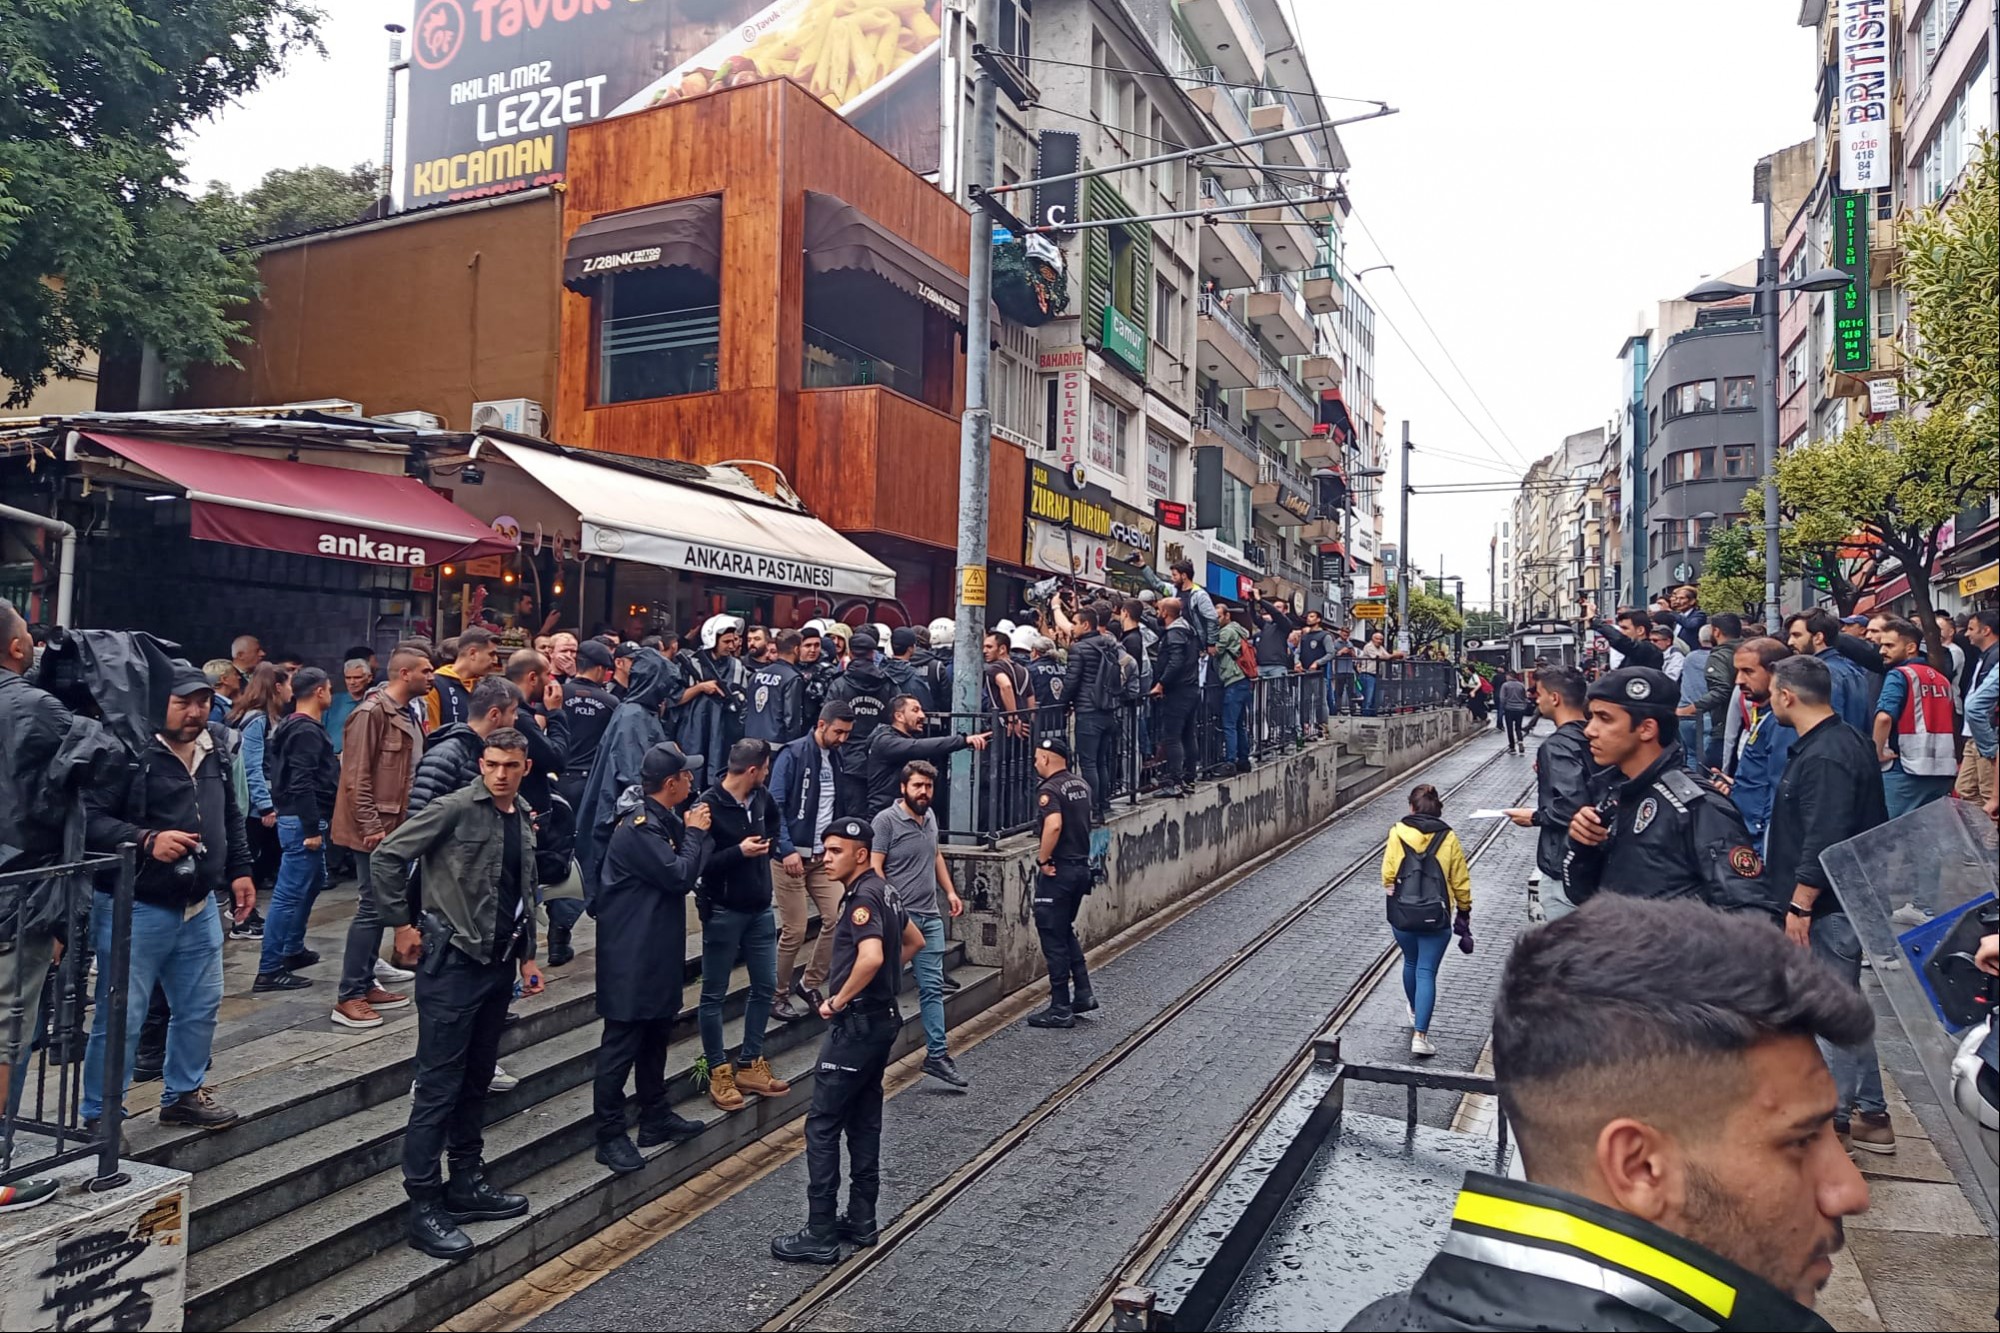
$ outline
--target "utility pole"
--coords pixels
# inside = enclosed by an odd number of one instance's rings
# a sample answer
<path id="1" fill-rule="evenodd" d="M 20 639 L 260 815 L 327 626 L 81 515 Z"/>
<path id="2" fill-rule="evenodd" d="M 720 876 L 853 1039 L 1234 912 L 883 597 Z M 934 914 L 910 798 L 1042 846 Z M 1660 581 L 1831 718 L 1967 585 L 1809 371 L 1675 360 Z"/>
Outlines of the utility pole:
<path id="1" fill-rule="evenodd" d="M 989 325 L 991 297 L 992 225 L 985 208 L 975 202 L 969 222 L 969 262 L 966 321 L 966 394 L 960 444 L 953 708 L 960 732 L 975 731 L 971 718 L 980 708 L 988 580 L 988 513 L 991 419 L 988 395 L 991 342 Z M 967 199 L 996 183 L 997 86 L 987 62 L 976 62 L 971 118 L 968 129 Z M 954 828 L 971 829 L 974 825 L 972 752 L 963 749 L 952 757 L 951 818 Z M 994 32 L 997 0 L 973 0 L 976 39 L 982 41 Z"/>
<path id="2" fill-rule="evenodd" d="M 1780 611 L 1781 568 L 1779 546 L 1778 482 L 1779 347 L 1780 333 L 1778 307 L 1780 274 L 1777 248 L 1772 244 L 1773 208 L 1770 188 L 1762 190 L 1764 241 L 1759 269 L 1760 338 L 1765 391 L 1761 396 L 1760 426 L 1763 479 L 1765 592 L 1764 614 L 1767 631 L 1775 634 L 1783 623 Z"/>
<path id="3" fill-rule="evenodd" d="M 1410 509 L 1413 493 L 1411 483 L 1411 456 L 1413 448 L 1410 437 L 1409 422 L 1406 418 L 1401 424 L 1402 492 L 1399 533 L 1398 576 L 1398 623 L 1397 650 L 1407 655 L 1412 647 L 1409 621 Z"/>

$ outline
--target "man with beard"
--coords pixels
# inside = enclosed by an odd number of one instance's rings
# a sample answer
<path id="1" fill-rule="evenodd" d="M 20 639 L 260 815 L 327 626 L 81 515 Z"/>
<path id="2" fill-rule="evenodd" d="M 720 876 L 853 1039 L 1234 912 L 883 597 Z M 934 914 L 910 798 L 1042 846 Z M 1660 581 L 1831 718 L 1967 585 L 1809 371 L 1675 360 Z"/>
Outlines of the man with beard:
<path id="1" fill-rule="evenodd" d="M 851 771 L 865 774 L 870 742 L 875 730 L 889 721 L 889 704 L 899 693 L 875 657 L 877 642 L 869 630 L 854 632 L 850 640 L 851 657 L 845 670 L 828 690 L 828 700 L 847 703 L 854 712 L 854 727 L 842 750 Z"/>
<path id="2" fill-rule="evenodd" d="M 1519 937 L 1502 978 L 1493 1020 L 1492 1057 L 1501 1108 L 1517 1137 L 1525 1181 L 1468 1173 L 1440 1251 L 1410 1289 L 1370 1304 L 1347 1324 L 1350 1329 L 1822 1330 L 1831 1327 L 1811 1310 L 1843 1243 L 1843 1219 L 1867 1210 L 1870 1191 L 1834 1134 L 1837 1094 L 1815 1039 L 1849 1047 L 1872 1033 L 1874 1017 L 1863 995 L 1765 923 L 1731 918 L 1692 903 L 1644 902 L 1612 898 Z"/>
<path id="3" fill-rule="evenodd" d="M 891 805 L 904 781 L 906 766 L 913 761 L 940 762 L 961 749 L 985 750 L 993 733 L 925 735 L 928 717 L 922 701 L 912 695 L 899 695 L 892 701 L 890 726 L 877 728 L 870 744 L 865 772 L 867 816 L 871 818 Z"/>
<path id="4" fill-rule="evenodd" d="M 686 673 L 675 730 L 684 752 L 716 757 L 726 756 L 736 741 L 743 738 L 751 674 L 741 655 L 744 647 L 743 621 L 720 613 L 709 618 L 700 629 L 698 650 L 683 657 Z M 692 777 L 697 790 L 716 776 L 699 769 Z"/>
<path id="5" fill-rule="evenodd" d="M 1735 649 L 1735 666 L 1742 711 L 1737 754 L 1729 793 L 1741 812 L 1756 847 L 1762 848 L 1779 782 L 1798 734 L 1775 715 L 1771 701 L 1771 666 L 1791 655 L 1791 650 L 1776 638 L 1760 637 L 1747 640 Z"/>
<path id="6" fill-rule="evenodd" d="M 1528 917 L 1532 921 L 1544 920 L 1545 912 L 1540 893 L 1541 876 L 1545 874 L 1560 887 L 1571 820 L 1592 800 L 1591 785 L 1597 771 L 1586 734 L 1585 681 L 1582 673 L 1570 668 L 1552 667 L 1537 671 L 1536 703 L 1541 716 L 1552 720 L 1557 730 L 1541 745 L 1536 755 L 1537 799 L 1534 808 L 1515 808 L 1505 812 L 1516 826 L 1540 828 L 1535 870 L 1530 873 Z M 1574 909 L 1558 892 L 1555 896 L 1558 916 Z"/>
<path id="7" fill-rule="evenodd" d="M 938 770 L 920 758 L 902 766 L 899 799 L 873 817 L 871 852 L 873 871 L 884 879 L 925 940 L 912 959 L 927 1047 L 923 1072 L 961 1091 L 970 1085 L 949 1054 L 945 1021 L 943 959 L 946 947 L 942 909 L 955 919 L 965 910 L 940 851 L 937 819 L 931 808 Z"/>
<path id="8" fill-rule="evenodd" d="M 796 630 L 783 630 L 772 638 L 772 658 L 756 666 L 751 676 L 745 734 L 779 748 L 802 736 L 808 725 L 805 709 L 804 676 L 797 663 L 802 637 Z"/>
<path id="9" fill-rule="evenodd" d="M 797 662 L 802 677 L 805 717 L 817 718 L 829 698 L 829 691 L 840 673 L 837 651 L 832 651 L 818 622 L 811 622 L 802 630 Z"/>

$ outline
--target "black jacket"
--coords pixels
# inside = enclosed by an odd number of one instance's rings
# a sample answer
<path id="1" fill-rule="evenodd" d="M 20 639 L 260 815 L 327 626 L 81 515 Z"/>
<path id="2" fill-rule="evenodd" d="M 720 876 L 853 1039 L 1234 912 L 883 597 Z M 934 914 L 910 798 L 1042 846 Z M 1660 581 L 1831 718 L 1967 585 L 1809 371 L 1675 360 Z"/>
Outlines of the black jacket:
<path id="1" fill-rule="evenodd" d="M 856 772 L 865 772 L 869 741 L 877 727 L 887 725 L 889 703 L 900 691 L 876 661 L 855 659 L 828 689 L 828 701 L 844 701 L 851 705 L 855 714 L 853 729 L 844 747 L 851 769 Z"/>
<path id="2" fill-rule="evenodd" d="M 805 712 L 804 676 L 795 664 L 780 659 L 759 667 L 751 674 L 748 696 L 748 711 L 744 726 L 744 736 L 765 740 L 775 748 L 792 742 L 811 727 Z"/>
<path id="3" fill-rule="evenodd" d="M 1256 605 L 1261 613 L 1268 613 L 1270 619 L 1262 620 L 1254 633 L 1256 659 L 1259 666 L 1288 666 L 1290 662 L 1289 634 L 1295 624 L 1284 610 L 1270 602 L 1261 602 Z"/>
<path id="4" fill-rule="evenodd" d="M 1631 638 L 1617 629 L 1614 621 L 1593 621 L 1591 628 L 1604 639 L 1610 646 L 1621 654 L 1623 666 L 1649 667 L 1657 670 L 1664 668 L 1664 654 L 1647 640 Z"/>
<path id="5" fill-rule="evenodd" d="M 1167 693 L 1193 688 L 1197 685 L 1199 662 L 1203 651 L 1196 630 L 1183 618 L 1167 626 L 1161 636 L 1154 682 Z"/>
<path id="6" fill-rule="evenodd" d="M 626 790 L 639 782 L 644 755 L 653 745 L 670 738 L 662 712 L 682 679 L 665 657 L 654 649 L 642 649 L 634 660 L 628 693 L 614 712 L 601 737 L 597 757 L 584 784 L 575 814 L 577 851 L 588 901 L 616 817 L 618 801 Z M 703 754 L 708 763 L 718 763 L 724 756 Z"/>
<path id="7" fill-rule="evenodd" d="M 820 661 L 801 667 L 806 714 L 808 725 L 817 720 L 821 708 L 829 699 L 829 692 L 842 673 L 838 661 L 828 656 L 823 656 Z"/>
<path id="8" fill-rule="evenodd" d="M 538 884 L 557 884 L 567 879 L 576 844 L 576 825 L 573 807 L 559 792 L 558 780 L 568 772 L 570 736 L 567 710 L 548 715 L 531 703 L 522 704 L 517 727 L 527 741 L 530 769 L 520 786 L 520 796 L 532 813 L 537 833 L 535 878 Z M 535 719 L 539 717 L 547 718 L 546 730 Z"/>
<path id="9" fill-rule="evenodd" d="M 331 821 L 339 782 L 339 763 L 329 735 L 321 721 L 300 713 L 291 713 L 280 721 L 265 749 L 265 763 L 276 814 L 301 819 L 305 837 L 315 836 L 321 823 Z"/>
<path id="10" fill-rule="evenodd" d="M 757 912 L 769 909 L 772 903 L 772 861 L 783 821 L 770 791 L 762 785 L 752 790 L 746 803 L 740 803 L 717 783 L 702 793 L 698 800 L 709 807 L 711 814 L 711 848 L 697 888 L 697 907 L 704 922 L 718 906 L 741 912 Z M 745 838 L 754 836 L 770 839 L 772 850 L 763 856 L 746 856 L 740 845 Z"/>
<path id="11" fill-rule="evenodd" d="M 457 791 L 478 779 L 480 759 L 483 753 L 483 738 L 467 724 L 453 722 L 430 733 L 413 779 L 406 814 L 411 818 L 434 800 Z"/>
<path id="12" fill-rule="evenodd" d="M 1543 873 L 1560 881 L 1569 846 L 1568 827 L 1576 812 L 1593 801 L 1592 782 L 1599 769 L 1591 758 L 1583 722 L 1562 723 L 1539 748 L 1536 759 L 1537 795 L 1534 825 L 1540 830 L 1536 862 Z"/>
<path id="13" fill-rule="evenodd" d="M 1684 772 L 1681 747 L 1669 746 L 1647 771 L 1629 781 L 1616 767 L 1602 771 L 1592 785 L 1593 800 L 1612 835 L 1606 843 L 1590 848 L 1571 839 L 1563 871 L 1565 895 L 1578 906 L 1601 890 L 1654 899 L 1696 898 L 1715 908 L 1774 912 L 1762 862 L 1738 808 L 1728 797 Z"/>
<path id="14" fill-rule="evenodd" d="M 564 682 L 564 715 L 568 724 L 569 743 L 565 776 L 566 783 L 587 774 L 595 763 L 602 737 L 619 702 L 605 687 L 581 676 L 573 676 Z"/>
<path id="15" fill-rule="evenodd" d="M 98 791 L 87 803 L 87 842 L 92 851 L 109 852 L 127 840 L 139 845 L 135 889 L 136 899 L 181 911 L 252 872 L 244 824 L 227 764 L 228 740 L 224 727 L 212 724 L 206 729 L 211 748 L 203 755 L 193 774 L 157 736 L 119 787 Z M 153 859 L 150 834 L 168 829 L 199 834 L 203 849 L 194 854 L 195 874 L 176 874 L 175 865 Z"/>
<path id="16" fill-rule="evenodd" d="M 908 736 L 889 725 L 876 728 L 870 743 L 866 773 L 865 815 L 870 818 L 889 806 L 897 797 L 903 765 L 915 760 L 926 760 L 936 765 L 953 753 L 967 747 L 966 736 L 955 734 L 936 736 Z"/>
<path id="17" fill-rule="evenodd" d="M 672 1019 L 680 1011 L 686 950 L 685 896 L 694 888 L 710 849 L 708 832 L 687 829 L 677 813 L 640 794 L 635 786 L 620 803 L 621 813 L 612 831 L 591 910 L 597 922 L 596 969 L 596 1006 L 601 1018 L 630 1022 Z"/>
<path id="18" fill-rule="evenodd" d="M 1100 707 L 1098 680 L 1109 672 L 1113 695 L 1117 695 L 1119 642 L 1101 630 L 1074 640 L 1070 648 L 1061 694 L 1063 703 L 1080 712 L 1110 711 Z"/>
<path id="19" fill-rule="evenodd" d="M 1761 1278 L 1684 1238 L 1629 1215 L 1550 1187 L 1468 1172 L 1444 1244 L 1411 1288 L 1371 1303 L 1346 1323 L 1349 1330 L 1478 1330 L 1579 1329 L 1668 1333 L 1690 1329 L 1745 1330 L 1828 1330 L 1832 1326 Z"/>
<path id="20" fill-rule="evenodd" d="M 795 852 L 811 857 L 821 829 L 814 827 L 818 816 L 821 780 L 820 748 L 815 737 L 810 734 L 784 747 L 774 760 L 769 788 L 782 816 L 773 854 L 781 860 Z M 834 818 L 862 815 L 866 801 L 861 775 L 850 772 L 846 750 L 837 749 L 827 756 L 833 769 L 835 790 L 832 812 Z"/>
<path id="21" fill-rule="evenodd" d="M 1766 855 L 1770 885 L 1777 908 L 1783 910 L 1797 884 L 1820 889 L 1814 904 L 1815 918 L 1842 910 L 1819 856 L 1826 848 L 1887 822 L 1883 782 L 1873 743 L 1835 714 L 1801 735 L 1793 745 L 1778 786 L 1766 838 Z"/>
<path id="22" fill-rule="evenodd" d="M 59 776 L 58 756 L 79 721 L 56 697 L 10 670 L 0 669 L 0 798 L 0 873 L 58 862 L 71 783 Z"/>

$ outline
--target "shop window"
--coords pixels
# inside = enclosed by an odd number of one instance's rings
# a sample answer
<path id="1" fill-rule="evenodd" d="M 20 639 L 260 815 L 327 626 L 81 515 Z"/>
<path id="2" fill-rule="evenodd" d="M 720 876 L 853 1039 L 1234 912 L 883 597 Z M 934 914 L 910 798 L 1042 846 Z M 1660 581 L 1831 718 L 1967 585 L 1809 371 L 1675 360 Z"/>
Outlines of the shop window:
<path id="1" fill-rule="evenodd" d="M 1754 376 L 1734 376 L 1725 378 L 1722 382 L 1723 393 L 1722 406 L 1724 411 L 1735 411 L 1754 410 L 1756 406 L 1756 380 Z"/>
<path id="2" fill-rule="evenodd" d="M 1757 472 L 1757 448 L 1752 445 L 1723 446 L 1722 455 L 1722 475 L 1726 478 L 1742 478 L 1754 476 Z"/>
<path id="3" fill-rule="evenodd" d="M 1716 411 L 1716 382 L 1712 379 L 1676 385 L 1669 390 L 1665 399 L 1666 419 L 1670 421 L 1685 416 Z"/>
<path id="4" fill-rule="evenodd" d="M 926 309 L 917 299 L 872 274 L 856 269 L 838 269 L 808 275 L 804 304 L 804 388 L 825 388 L 880 385 L 920 401 L 925 401 L 924 359 L 926 348 Z"/>
<path id="5" fill-rule="evenodd" d="M 718 279 L 691 267 L 677 265 L 607 276 L 600 282 L 592 303 L 598 330 L 598 403 L 607 404 L 708 392 L 717 389 L 720 341 L 720 291 Z"/>
<path id="6" fill-rule="evenodd" d="M 1091 465 L 1122 477 L 1126 474 L 1129 413 L 1110 400 L 1094 395 L 1092 399 L 1089 447 L 1089 460 Z"/>

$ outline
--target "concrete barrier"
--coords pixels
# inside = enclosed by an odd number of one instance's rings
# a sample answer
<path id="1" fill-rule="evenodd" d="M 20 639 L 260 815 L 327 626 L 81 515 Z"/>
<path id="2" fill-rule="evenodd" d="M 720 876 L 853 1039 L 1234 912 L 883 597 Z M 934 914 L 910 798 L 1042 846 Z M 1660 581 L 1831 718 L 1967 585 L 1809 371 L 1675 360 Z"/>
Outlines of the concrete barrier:
<path id="1" fill-rule="evenodd" d="M 1108 882 L 1088 896 L 1075 928 L 1089 949 L 1207 887 L 1249 861 L 1332 816 L 1340 806 L 1342 747 L 1385 779 L 1416 766 L 1476 730 L 1464 709 L 1440 709 L 1392 717 L 1336 719 L 1334 738 L 1262 764 L 1248 774 L 1200 785 L 1193 796 L 1117 806 L 1105 830 Z M 952 931 L 966 946 L 969 961 L 999 969 L 1007 993 L 1036 981 L 1045 971 L 1032 911 L 1037 842 L 1025 834 L 991 849 L 948 847 L 944 853 L 967 909 Z"/>
<path id="2" fill-rule="evenodd" d="M 66 1164 L 48 1173 L 63 1185 L 59 1194 L 45 1205 L 0 1217 L 0 1328 L 22 1332 L 90 1327 L 169 1332 L 182 1329 L 188 1255 L 187 1209 L 190 1176 L 183 1172 L 136 1162 L 120 1163 L 131 1179 L 124 1185 L 96 1194 L 86 1187 L 96 1171 L 95 1159 Z"/>

